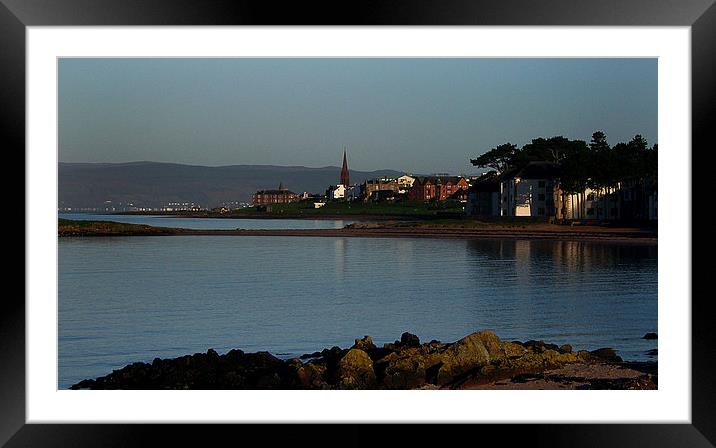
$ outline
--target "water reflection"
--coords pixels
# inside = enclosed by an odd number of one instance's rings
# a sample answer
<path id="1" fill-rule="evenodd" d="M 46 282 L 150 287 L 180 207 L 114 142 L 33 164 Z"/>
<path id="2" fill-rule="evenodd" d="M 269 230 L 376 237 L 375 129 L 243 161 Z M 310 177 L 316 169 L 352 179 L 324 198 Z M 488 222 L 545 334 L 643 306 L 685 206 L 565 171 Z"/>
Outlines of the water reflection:
<path id="1" fill-rule="evenodd" d="M 640 359 L 655 343 L 640 339 L 644 333 L 657 330 L 657 305 L 656 246 L 646 246 L 557 241 L 497 240 L 444 240 L 393 238 L 326 238 L 193 236 L 189 237 L 97 238 L 67 238 L 59 241 L 59 372 L 61 385 L 103 374 L 132 362 L 204 351 L 211 347 L 220 352 L 235 348 L 250 351 L 264 350 L 295 355 L 337 345 L 349 346 L 355 338 L 369 333 L 378 344 L 395 340 L 406 330 L 424 339 L 455 340 L 478 329 L 492 329 L 505 339 L 542 339 L 556 343 L 570 343 L 580 350 L 613 346 L 627 359 Z"/>
<path id="2" fill-rule="evenodd" d="M 646 261 L 646 267 L 651 271 L 651 261 L 657 259 L 657 245 L 651 245 L 586 242 L 580 241 L 524 240 L 517 240 L 473 239 L 466 242 L 468 252 L 478 260 L 488 260 L 498 262 L 493 266 L 501 268 L 500 262 L 511 261 L 514 268 L 529 272 L 529 266 L 536 263 L 540 264 L 550 260 L 553 267 L 560 272 L 582 272 L 594 268 L 605 269 L 618 267 L 623 264 L 638 268 Z"/>

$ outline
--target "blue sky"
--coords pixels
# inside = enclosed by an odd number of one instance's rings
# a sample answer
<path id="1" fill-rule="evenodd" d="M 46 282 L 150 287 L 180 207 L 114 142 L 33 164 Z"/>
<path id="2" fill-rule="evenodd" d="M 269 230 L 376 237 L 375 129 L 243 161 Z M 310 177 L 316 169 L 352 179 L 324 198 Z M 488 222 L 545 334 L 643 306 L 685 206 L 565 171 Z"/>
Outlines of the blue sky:
<path id="1" fill-rule="evenodd" d="M 559 135 L 588 141 L 594 131 L 603 129 L 612 145 L 641 133 L 651 144 L 657 143 L 657 59 L 291 59 L 61 59 L 59 63 L 59 158 L 67 162 L 121 162 L 145 160 L 204 165 L 259 164 L 319 166 L 340 165 L 343 146 L 347 146 L 350 168 L 359 170 L 392 169 L 417 173 L 474 173 L 468 160 L 505 141 L 522 145 L 537 137 Z"/>

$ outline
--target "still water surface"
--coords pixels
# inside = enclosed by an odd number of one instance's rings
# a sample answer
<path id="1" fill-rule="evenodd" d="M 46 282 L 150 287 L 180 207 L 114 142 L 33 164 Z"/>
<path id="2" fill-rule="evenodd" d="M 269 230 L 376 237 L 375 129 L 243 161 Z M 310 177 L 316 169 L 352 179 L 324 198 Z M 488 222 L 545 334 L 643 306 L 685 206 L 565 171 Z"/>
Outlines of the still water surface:
<path id="1" fill-rule="evenodd" d="M 65 388 L 82 379 L 98 377 L 136 361 L 150 362 L 154 357 L 172 357 L 215 349 L 221 354 L 235 347 L 248 352 L 267 350 L 283 359 L 333 346 L 349 347 L 355 338 L 370 334 L 377 343 L 391 342 L 408 330 L 424 340 L 453 341 L 479 329 L 492 329 L 505 340 L 542 339 L 556 344 L 571 343 L 575 349 L 616 348 L 625 359 L 644 360 L 646 351 L 657 347 L 657 342 L 640 339 L 646 332 L 657 331 L 657 246 L 558 241 L 331 238 L 236 236 L 146 237 L 60 238 L 59 243 L 59 388 Z"/>
<path id="2" fill-rule="evenodd" d="M 133 224 L 140 224 L 163 227 L 208 230 L 223 230 L 244 229 L 248 230 L 261 229 L 328 229 L 341 228 L 354 222 L 349 220 L 289 219 L 259 219 L 207 218 L 186 218 L 170 216 L 152 215 L 129 215 L 107 214 L 73 213 L 62 213 L 57 216 L 61 219 L 110 221 Z"/>

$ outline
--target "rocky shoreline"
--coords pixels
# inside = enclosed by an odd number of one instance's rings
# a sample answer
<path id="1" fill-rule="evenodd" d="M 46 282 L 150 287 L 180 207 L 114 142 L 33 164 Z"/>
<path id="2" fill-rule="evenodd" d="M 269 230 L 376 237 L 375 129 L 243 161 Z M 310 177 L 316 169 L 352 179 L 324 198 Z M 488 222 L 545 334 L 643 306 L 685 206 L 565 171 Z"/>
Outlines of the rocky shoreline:
<path id="1" fill-rule="evenodd" d="M 434 340 L 423 344 L 416 335 L 404 333 L 400 340 L 377 347 L 369 335 L 357 340 L 351 348 L 334 347 L 288 360 L 282 360 L 267 352 L 247 353 L 234 349 L 221 356 L 215 350 L 169 359 L 156 359 L 151 363 L 134 363 L 100 378 L 84 380 L 72 385 L 70 389 L 621 389 L 658 389 L 658 368 L 656 362 L 624 362 L 611 347 L 590 351 L 573 351 L 570 345 L 559 346 L 541 341 L 503 341 L 492 331 L 478 331 L 450 344 Z"/>

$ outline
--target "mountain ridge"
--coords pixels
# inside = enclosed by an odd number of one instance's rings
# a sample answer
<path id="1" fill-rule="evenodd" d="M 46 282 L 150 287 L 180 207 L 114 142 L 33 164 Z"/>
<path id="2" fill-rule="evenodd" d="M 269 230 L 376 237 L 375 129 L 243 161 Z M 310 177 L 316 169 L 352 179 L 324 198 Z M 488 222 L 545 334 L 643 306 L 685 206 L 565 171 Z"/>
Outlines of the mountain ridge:
<path id="1" fill-rule="evenodd" d="M 190 165 L 167 162 L 136 161 L 115 163 L 58 162 L 58 199 L 60 208 L 95 208 L 122 207 L 132 204 L 137 207 L 162 207 L 171 202 L 187 202 L 211 208 L 225 203 L 238 202 L 248 202 L 256 190 L 273 188 L 282 183 L 289 189 L 295 192 L 323 193 L 328 186 L 339 182 L 340 168 L 336 166 L 317 167 L 266 165 L 234 165 L 212 166 Z M 360 183 L 367 179 L 384 176 L 400 176 L 405 172 L 394 170 L 380 170 L 368 171 L 350 170 L 351 183 Z"/>

